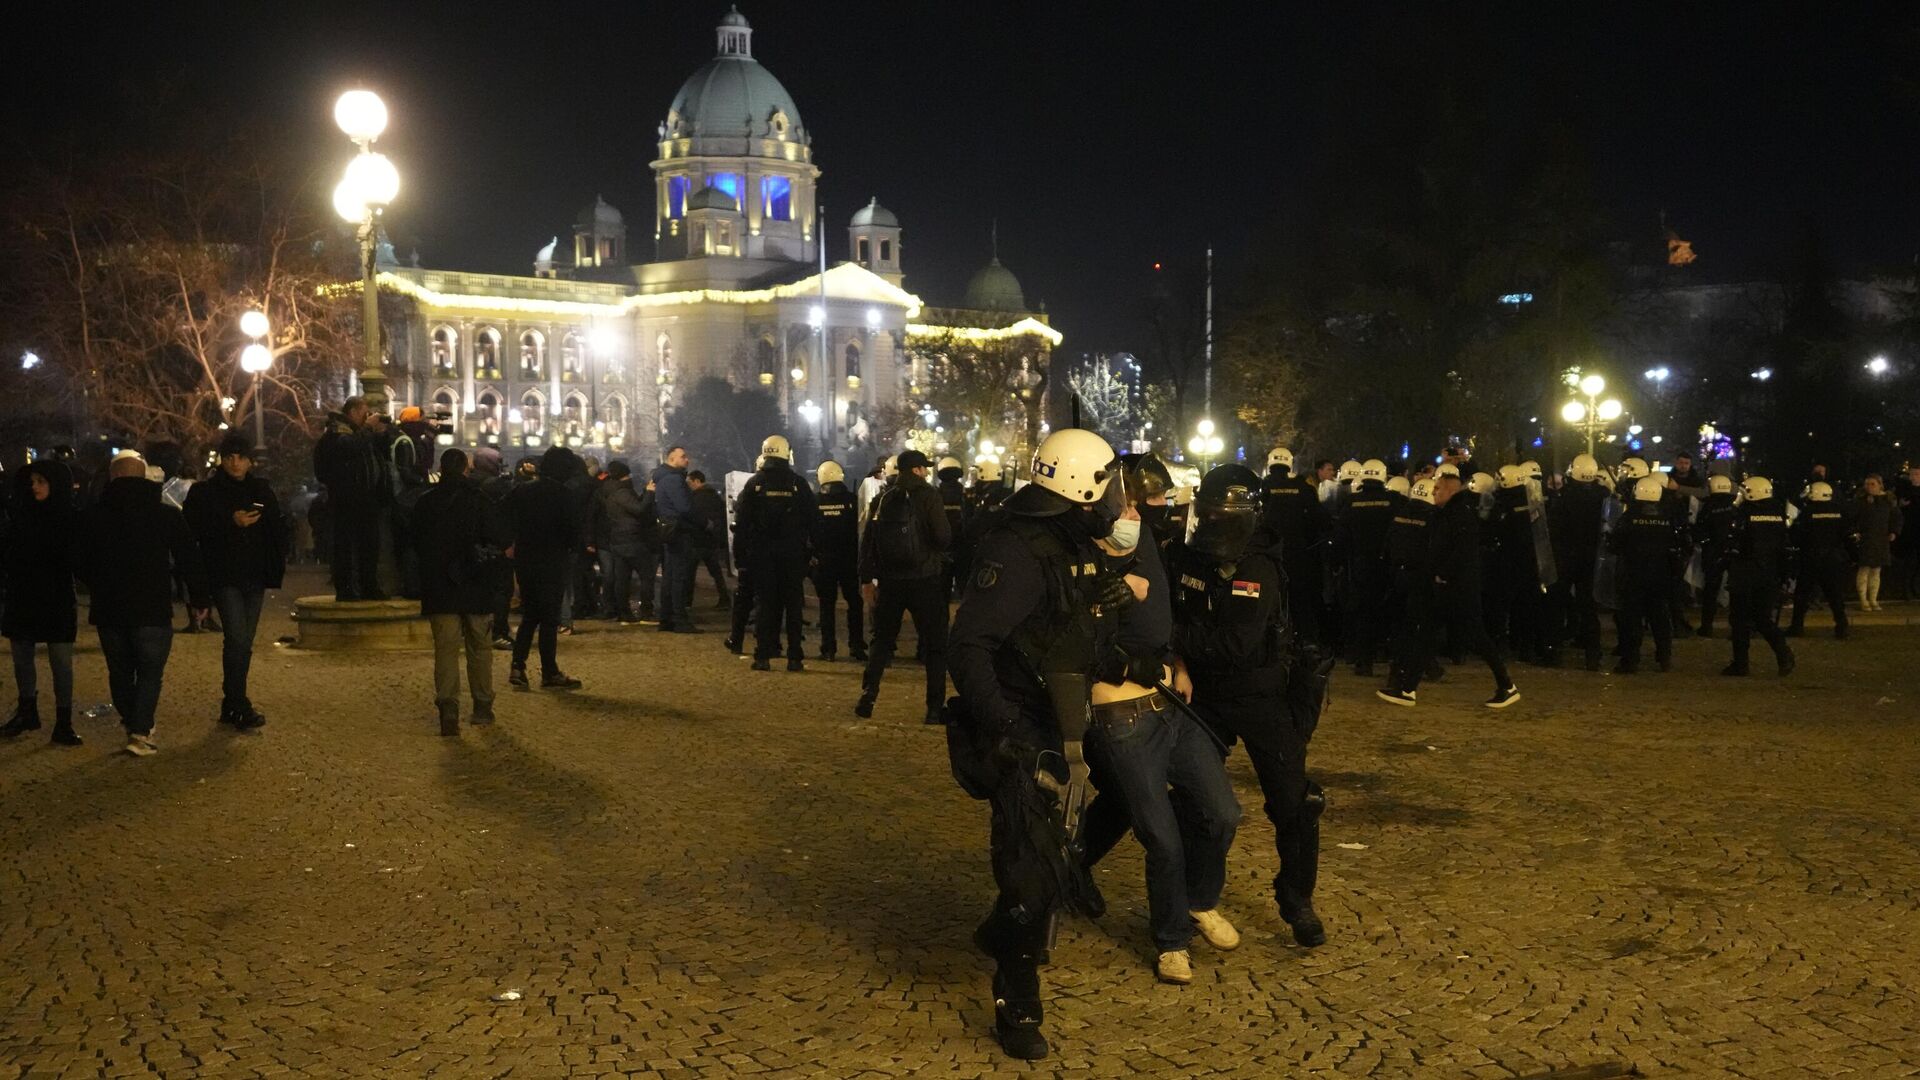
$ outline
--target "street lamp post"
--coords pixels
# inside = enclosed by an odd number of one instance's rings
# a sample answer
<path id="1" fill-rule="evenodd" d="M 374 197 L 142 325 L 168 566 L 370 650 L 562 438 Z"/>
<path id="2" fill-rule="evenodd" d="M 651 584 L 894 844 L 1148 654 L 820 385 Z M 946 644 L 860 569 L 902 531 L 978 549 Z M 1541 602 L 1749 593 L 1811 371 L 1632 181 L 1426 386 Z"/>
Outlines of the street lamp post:
<path id="1" fill-rule="evenodd" d="M 337 125 L 359 147 L 359 153 L 347 165 L 343 179 L 334 192 L 334 206 L 342 218 L 358 226 L 363 288 L 363 328 L 367 339 L 360 379 L 363 397 L 375 412 L 384 412 L 387 404 L 386 381 L 382 362 L 376 279 L 377 234 L 380 215 L 398 194 L 399 173 L 388 158 L 372 149 L 373 142 L 384 130 L 388 120 L 385 104 L 370 90 L 352 90 L 339 97 L 334 112 Z"/>
<path id="2" fill-rule="evenodd" d="M 240 364 L 242 370 L 253 374 L 254 417 L 255 437 L 254 447 L 257 452 L 265 448 L 263 406 L 265 373 L 271 368 L 273 359 L 271 347 L 263 342 L 270 337 L 270 323 L 266 314 L 258 309 L 245 312 L 240 319 L 240 329 L 253 341 L 242 350 Z"/>
<path id="3" fill-rule="evenodd" d="M 1202 459 L 1206 468 L 1210 468 L 1213 459 L 1223 452 L 1224 440 L 1216 434 L 1216 428 L 1211 419 L 1204 418 L 1197 424 L 1196 433 L 1189 441 L 1187 448 L 1190 453 Z"/>
<path id="4" fill-rule="evenodd" d="M 1586 397 L 1587 401 L 1570 400 L 1562 407 L 1561 416 L 1570 424 L 1584 431 L 1589 456 L 1594 452 L 1597 433 L 1623 413 L 1623 405 L 1615 398 L 1600 400 L 1599 395 L 1604 392 L 1606 384 L 1604 378 L 1597 374 L 1587 374 L 1574 384 L 1579 392 Z"/>

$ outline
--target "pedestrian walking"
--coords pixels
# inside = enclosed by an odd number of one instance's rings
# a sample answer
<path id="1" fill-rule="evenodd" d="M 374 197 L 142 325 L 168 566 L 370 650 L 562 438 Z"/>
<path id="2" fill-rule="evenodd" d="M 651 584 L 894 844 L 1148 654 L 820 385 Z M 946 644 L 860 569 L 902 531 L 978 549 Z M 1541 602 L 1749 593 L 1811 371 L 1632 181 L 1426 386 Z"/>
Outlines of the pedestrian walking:
<path id="1" fill-rule="evenodd" d="M 191 617 L 201 619 L 211 603 L 198 547 L 182 512 L 162 501 L 160 484 L 147 479 L 147 462 L 134 451 L 120 451 L 109 465 L 109 481 L 97 504 L 84 513 L 80 526 L 82 556 L 77 568 L 90 593 L 90 622 L 95 626 L 107 666 L 111 700 L 127 733 L 126 752 L 147 757 L 158 751 L 153 736 L 164 673 L 173 638 L 171 582 L 176 570 L 186 582 Z"/>
<path id="2" fill-rule="evenodd" d="M 560 669 L 557 659 L 559 621 L 571 556 L 581 545 L 577 518 L 573 513 L 565 483 L 579 463 L 567 447 L 549 447 L 540 460 L 538 478 L 516 488 L 508 495 L 506 504 L 513 526 L 513 544 L 509 550 L 521 596 L 521 622 L 513 645 L 509 684 L 519 690 L 531 688 L 526 666 L 537 634 L 542 673 L 541 688 L 571 690 L 583 685 Z"/>
<path id="3" fill-rule="evenodd" d="M 863 598 L 874 606 L 871 652 L 855 714 L 871 717 L 883 677 L 895 651 L 903 616 L 911 613 L 917 638 L 924 652 L 926 721 L 939 724 L 945 698 L 948 609 L 944 578 L 944 553 L 951 541 L 945 508 L 938 492 L 928 483 L 929 459 L 918 450 L 905 450 L 895 458 L 898 479 L 880 498 L 862 538 L 860 569 Z"/>
<path id="4" fill-rule="evenodd" d="M 494 603 L 494 575 L 506 560 L 493 527 L 491 502 L 471 474 L 471 461 L 464 450 L 447 447 L 439 458 L 439 480 L 417 502 L 414 535 L 422 569 L 421 609 L 430 626 L 434 651 L 434 691 L 441 736 L 457 736 L 460 722 L 460 670 L 464 660 L 471 703 L 470 723 L 481 727 L 495 720 L 490 627 Z"/>
<path id="5" fill-rule="evenodd" d="M 17 710 L 0 730 L 0 737 L 13 738 L 42 727 L 37 700 L 36 651 L 44 643 L 54 690 L 54 723 L 52 743 L 77 747 L 83 741 L 73 728 L 73 653 L 77 627 L 74 579 L 78 525 L 70 469 L 56 458 L 31 463 L 16 475 L 5 537 L 6 590 L 4 616 L 0 618 L 0 632 L 8 639 L 19 693 Z"/>
<path id="6" fill-rule="evenodd" d="M 1862 611 L 1881 611 L 1879 597 L 1883 569 L 1892 564 L 1893 545 L 1897 542 L 1905 524 L 1901 510 L 1893 496 L 1886 492 L 1880 474 L 1872 473 L 1864 478 L 1855 515 L 1855 542 L 1857 554 L 1856 586 Z"/>
<path id="7" fill-rule="evenodd" d="M 255 639 L 267 590 L 281 588 L 286 564 L 287 533 L 285 520 L 270 484 L 252 473 L 254 465 L 251 439 L 231 432 L 218 445 L 219 465 L 210 477 L 192 486 L 182 509 L 197 541 L 223 634 L 221 722 L 243 730 L 258 729 L 267 720 L 250 699 L 248 682 Z"/>

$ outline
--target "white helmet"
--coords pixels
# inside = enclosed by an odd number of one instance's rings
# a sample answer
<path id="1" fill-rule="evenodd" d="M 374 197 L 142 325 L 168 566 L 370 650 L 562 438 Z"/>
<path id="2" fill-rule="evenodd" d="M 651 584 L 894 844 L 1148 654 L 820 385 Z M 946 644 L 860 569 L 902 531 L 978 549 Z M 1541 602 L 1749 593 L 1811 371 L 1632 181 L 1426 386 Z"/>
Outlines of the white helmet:
<path id="1" fill-rule="evenodd" d="M 1522 486 L 1526 478 L 1521 466 L 1515 465 L 1504 465 L 1499 467 L 1498 476 L 1499 486 L 1504 489 L 1518 488 Z"/>
<path id="2" fill-rule="evenodd" d="M 831 483 L 844 481 L 844 471 L 842 466 L 830 459 L 821 463 L 816 470 L 817 481 L 822 486 Z"/>
<path id="3" fill-rule="evenodd" d="M 1833 488 L 1829 483 L 1822 481 L 1810 484 L 1807 497 L 1810 502 L 1830 502 L 1833 498 Z"/>
<path id="4" fill-rule="evenodd" d="M 1759 501 L 1771 498 L 1773 493 L 1773 484 L 1770 479 L 1758 476 L 1751 476 L 1744 479 L 1740 484 L 1741 492 L 1748 501 Z"/>
<path id="5" fill-rule="evenodd" d="M 890 481 L 896 479 L 899 474 L 897 459 L 899 455 L 888 455 L 884 460 L 882 469 L 883 479 Z"/>
<path id="6" fill-rule="evenodd" d="M 754 463 L 754 469 L 757 471 L 764 467 L 766 459 L 765 455 L 761 454 L 756 456 Z"/>
<path id="7" fill-rule="evenodd" d="M 1360 461 L 1353 459 L 1349 459 L 1338 467 L 1336 474 L 1336 481 L 1344 483 L 1352 483 L 1358 480 L 1363 467 Z"/>
<path id="8" fill-rule="evenodd" d="M 1708 477 L 1708 489 L 1710 494 L 1730 494 L 1733 490 L 1734 486 L 1730 477 L 1724 475 L 1716 474 Z"/>
<path id="9" fill-rule="evenodd" d="M 1636 480 L 1632 490 L 1633 500 L 1639 502 L 1659 502 L 1664 495 L 1666 488 L 1662 478 L 1649 475 Z"/>
<path id="10" fill-rule="evenodd" d="M 1411 485 L 1406 477 L 1397 475 L 1387 479 L 1385 486 L 1388 491 L 1404 496 L 1409 494 Z"/>
<path id="11" fill-rule="evenodd" d="M 1001 479 L 1001 466 L 999 462 L 990 459 L 980 463 L 977 468 L 978 477 L 982 481 L 989 483 L 998 483 Z"/>
<path id="12" fill-rule="evenodd" d="M 949 469 L 965 469 L 957 458 L 950 456 L 946 456 L 940 459 L 935 469 L 936 474 Z"/>
<path id="13" fill-rule="evenodd" d="M 1269 452 L 1266 461 L 1267 467 L 1270 469 L 1277 465 L 1287 467 L 1290 471 L 1294 463 L 1293 453 L 1290 449 L 1283 447 L 1276 447 Z"/>
<path id="14" fill-rule="evenodd" d="M 1629 457 L 1622 462 L 1619 472 L 1621 478 L 1635 480 L 1649 476 L 1651 471 L 1649 465 L 1644 459 L 1637 457 Z"/>
<path id="15" fill-rule="evenodd" d="M 1596 479 L 1601 472 L 1596 458 L 1590 454 L 1583 453 L 1575 456 L 1568 467 L 1567 476 L 1574 481 L 1583 482 L 1590 482 Z"/>
<path id="16" fill-rule="evenodd" d="M 792 451 L 788 440 L 783 435 L 769 435 L 763 442 L 761 449 L 761 457 L 770 459 L 775 458 L 791 463 L 792 458 Z"/>
<path id="17" fill-rule="evenodd" d="M 1377 459 L 1368 459 L 1362 464 L 1358 478 L 1363 481 L 1384 481 L 1387 476 L 1387 467 L 1384 461 Z"/>
<path id="18" fill-rule="evenodd" d="M 1435 481 L 1430 478 L 1425 478 L 1414 483 L 1411 488 L 1410 499 L 1417 502 L 1425 503 L 1430 505 L 1434 503 L 1434 493 Z"/>
<path id="19" fill-rule="evenodd" d="M 1436 478 L 1438 477 L 1451 476 L 1457 478 L 1463 478 L 1459 468 L 1455 463 L 1448 462 L 1438 466 L 1435 473 Z"/>
<path id="20" fill-rule="evenodd" d="M 1110 483 L 1120 473 L 1115 452 L 1105 439 L 1093 432 L 1076 428 L 1063 428 L 1050 434 L 1035 451 L 1032 462 L 1032 482 L 1075 503 L 1084 505 L 1099 502 L 1106 493 Z"/>
<path id="21" fill-rule="evenodd" d="M 1535 461 L 1527 460 L 1522 462 L 1518 466 L 1524 478 L 1538 480 L 1544 477 L 1542 467 Z"/>
<path id="22" fill-rule="evenodd" d="M 1491 494 L 1495 489 L 1497 482 L 1493 475 L 1477 471 L 1466 485 L 1468 489 L 1477 495 L 1484 495 Z"/>

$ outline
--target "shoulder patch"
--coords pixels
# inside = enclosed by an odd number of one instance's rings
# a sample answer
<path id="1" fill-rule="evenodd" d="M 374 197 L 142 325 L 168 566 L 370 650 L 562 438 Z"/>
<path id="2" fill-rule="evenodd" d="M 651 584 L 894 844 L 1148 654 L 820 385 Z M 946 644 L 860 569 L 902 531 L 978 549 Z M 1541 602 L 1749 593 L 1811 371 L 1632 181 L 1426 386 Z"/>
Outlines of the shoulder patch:
<path id="1" fill-rule="evenodd" d="M 1260 595 L 1260 583 L 1256 581 L 1242 580 L 1235 579 L 1232 583 L 1232 596 L 1258 599 Z"/>
<path id="2" fill-rule="evenodd" d="M 997 585 L 1000 564 L 984 561 L 974 575 L 974 587 L 981 590 L 989 590 Z"/>

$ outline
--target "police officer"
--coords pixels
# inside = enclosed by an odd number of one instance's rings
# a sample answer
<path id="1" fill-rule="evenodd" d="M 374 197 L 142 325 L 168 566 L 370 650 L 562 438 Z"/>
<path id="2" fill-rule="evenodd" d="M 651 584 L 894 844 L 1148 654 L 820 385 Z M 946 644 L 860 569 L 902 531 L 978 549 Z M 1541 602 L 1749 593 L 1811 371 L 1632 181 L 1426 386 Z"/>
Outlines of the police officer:
<path id="1" fill-rule="evenodd" d="M 1156 453 L 1150 452 L 1127 459 L 1127 479 L 1129 496 L 1140 516 L 1147 535 L 1145 540 L 1156 548 L 1163 569 L 1168 548 L 1173 539 L 1185 537 L 1185 518 L 1173 501 L 1175 484 L 1170 471 Z"/>
<path id="2" fill-rule="evenodd" d="M 1854 529 L 1847 513 L 1835 502 L 1833 487 L 1823 480 L 1810 484 L 1805 505 L 1792 527 L 1798 550 L 1795 593 L 1790 624 L 1785 636 L 1794 637 L 1803 635 L 1805 619 L 1816 585 L 1833 613 L 1835 638 L 1847 639 L 1849 628 L 1844 600 L 1847 563 L 1846 541 Z"/>
<path id="3" fill-rule="evenodd" d="M 1391 621 L 1388 687 L 1402 685 L 1402 673 L 1410 664 L 1430 665 L 1426 635 L 1433 633 L 1431 584 L 1425 571 L 1429 544 L 1427 528 L 1433 511 L 1433 479 L 1424 479 L 1411 484 L 1408 497 L 1400 506 L 1388 530 L 1387 556 L 1394 584 L 1387 604 Z"/>
<path id="4" fill-rule="evenodd" d="M 862 536 L 860 567 L 863 597 L 874 605 L 871 651 L 855 713 L 862 717 L 871 717 L 883 676 L 893 657 L 903 616 L 910 613 L 925 661 L 927 724 L 940 723 L 945 696 L 948 601 L 944 554 L 952 542 L 945 510 L 938 492 L 926 481 L 930 462 L 922 452 L 909 449 L 894 458 L 898 480 L 879 497 Z"/>
<path id="5" fill-rule="evenodd" d="M 1021 810 L 1039 804 L 1056 825 L 1067 826 L 1078 777 L 1068 764 L 1065 790 L 1055 794 L 1034 782 L 1041 770 L 1058 782 L 1061 770 L 1049 763 L 1075 760 L 1085 732 L 1096 634 L 1098 539 L 1108 536 L 1126 505 L 1118 459 L 1100 436 L 1077 428 L 1050 433 L 1033 456 L 1033 482 L 1006 498 L 1007 517 L 978 545 L 976 565 L 956 614 L 952 638 L 952 671 L 960 699 L 948 737 L 957 776 L 976 798 L 991 792 L 992 864 L 999 895 L 973 940 L 994 962 L 995 1035 L 1008 1055 L 1033 1061 L 1047 1055 L 1038 969 L 1047 959 L 1050 923 L 1061 906 L 1097 908 L 1071 843 L 1034 844 L 1033 814 Z"/>
<path id="6" fill-rule="evenodd" d="M 843 600 L 847 610 L 849 652 L 852 659 L 863 662 L 867 659 L 864 631 L 864 603 L 860 595 L 858 576 L 858 529 L 854 495 L 846 487 L 843 467 L 830 459 L 822 463 L 816 471 L 819 489 L 811 532 L 811 575 L 819 605 L 820 641 L 819 659 L 832 662 L 837 656 L 836 606 Z"/>
<path id="7" fill-rule="evenodd" d="M 1324 542 L 1331 536 L 1332 518 L 1328 507 L 1321 502 L 1312 481 L 1293 475 L 1294 456 L 1287 447 L 1270 450 L 1262 493 L 1262 523 L 1264 530 L 1279 542 L 1288 595 L 1287 599 L 1295 631 L 1309 640 L 1322 641 L 1320 611 L 1322 600 Z"/>
<path id="8" fill-rule="evenodd" d="M 946 456 L 939 461 L 936 469 L 937 487 L 948 520 L 949 532 L 952 541 L 946 555 L 949 596 L 957 596 L 970 566 L 970 554 L 966 545 L 967 527 L 970 510 L 963 481 L 965 469 L 957 458 Z"/>
<path id="9" fill-rule="evenodd" d="M 1289 622 L 1278 545 L 1259 526 L 1259 478 L 1241 464 L 1215 466 L 1203 479 L 1195 503 L 1196 525 L 1191 539 L 1174 545 L 1169 571 L 1174 584 L 1174 649 L 1192 686 L 1192 707 L 1226 747 L 1243 741 L 1265 797 L 1265 813 L 1274 826 L 1280 869 L 1273 883 L 1280 913 L 1300 945 L 1314 947 L 1326 941 L 1324 928 L 1312 905 L 1319 851 L 1319 818 L 1325 807 L 1324 793 L 1306 774 L 1306 749 L 1318 716 L 1317 707 L 1302 714 L 1289 697 L 1294 637 Z M 1301 665 L 1299 690 L 1319 676 Z"/>
<path id="10" fill-rule="evenodd" d="M 1342 609 L 1349 613 L 1353 632 L 1350 638 L 1355 676 L 1372 678 L 1375 658 L 1383 651 L 1388 632 L 1386 610 L 1392 583 L 1387 554 L 1388 535 L 1394 515 L 1394 500 L 1386 485 L 1386 465 L 1381 459 L 1369 459 L 1363 463 L 1359 482 L 1337 527 L 1335 545 L 1343 560 L 1345 594 Z"/>
<path id="11" fill-rule="evenodd" d="M 1704 638 L 1713 636 L 1712 626 L 1720 605 L 1720 595 L 1733 554 L 1733 534 L 1736 511 L 1736 501 L 1731 478 L 1716 474 L 1707 478 L 1708 495 L 1694 522 L 1695 538 L 1700 551 L 1703 582 L 1700 599 L 1701 617 L 1697 635 Z"/>
<path id="12" fill-rule="evenodd" d="M 990 458 L 977 465 L 975 482 L 968 492 L 969 511 L 974 514 L 998 506 L 1011 491 L 1002 481 L 1002 467 L 998 461 Z"/>
<path id="13" fill-rule="evenodd" d="M 1495 680 L 1495 692 L 1484 704 L 1491 709 L 1504 709 L 1520 700 L 1520 693 L 1512 682 L 1497 644 L 1488 636 L 1481 606 L 1479 543 L 1480 520 L 1470 498 L 1458 497 L 1466 490 L 1458 476 L 1439 474 L 1434 481 L 1435 512 L 1429 522 L 1429 546 L 1423 574 L 1431 583 L 1433 621 L 1450 629 L 1454 647 L 1479 655 L 1487 664 Z M 1383 700 L 1402 706 L 1415 706 L 1417 688 L 1428 661 L 1423 654 L 1401 664 L 1392 685 L 1376 693 Z M 1428 634 L 1414 635 L 1414 644 L 1427 647 Z"/>
<path id="14" fill-rule="evenodd" d="M 1549 662 L 1554 652 L 1546 637 L 1543 610 L 1544 592 L 1535 526 L 1535 507 L 1531 499 L 1524 465 L 1501 466 L 1490 523 L 1493 543 L 1492 607 L 1489 612 L 1493 640 L 1511 656 L 1538 662 Z"/>
<path id="15" fill-rule="evenodd" d="M 736 528 L 751 563 L 757 607 L 754 671 L 770 671 L 771 659 L 779 653 L 782 625 L 786 632 L 787 671 L 804 671 L 803 634 L 804 585 L 809 562 L 809 542 L 815 506 L 811 490 L 791 469 L 791 447 L 784 436 L 771 435 L 762 444 L 763 466 L 744 485 L 736 501 Z"/>
<path id="16" fill-rule="evenodd" d="M 1631 505 L 1612 533 L 1609 543 L 1620 557 L 1621 640 L 1620 658 L 1614 674 L 1629 675 L 1638 672 L 1644 628 L 1650 626 L 1655 644 L 1655 661 L 1662 672 L 1671 670 L 1673 630 L 1668 603 L 1671 594 L 1677 548 L 1676 530 L 1664 502 L 1667 489 L 1662 478 L 1650 476 L 1634 481 Z"/>
<path id="17" fill-rule="evenodd" d="M 1598 610 L 1594 595 L 1595 574 L 1609 494 L 1600 481 L 1601 470 L 1594 456 L 1583 453 L 1575 456 L 1568 468 L 1560 495 L 1549 504 L 1549 521 L 1556 566 L 1556 582 L 1550 594 L 1556 614 L 1551 623 L 1564 628 L 1584 655 L 1587 671 L 1600 671 L 1603 655 Z"/>
<path id="18" fill-rule="evenodd" d="M 1729 569 L 1729 613 L 1733 652 L 1732 663 L 1722 671 L 1723 676 L 1748 676 L 1751 635 L 1757 630 L 1774 651 L 1780 676 L 1788 676 L 1796 666 L 1794 656 L 1776 622 L 1776 600 L 1790 551 L 1784 500 L 1774 496 L 1772 481 L 1753 475 L 1740 484 L 1744 501 L 1734 517 L 1733 556 Z"/>

